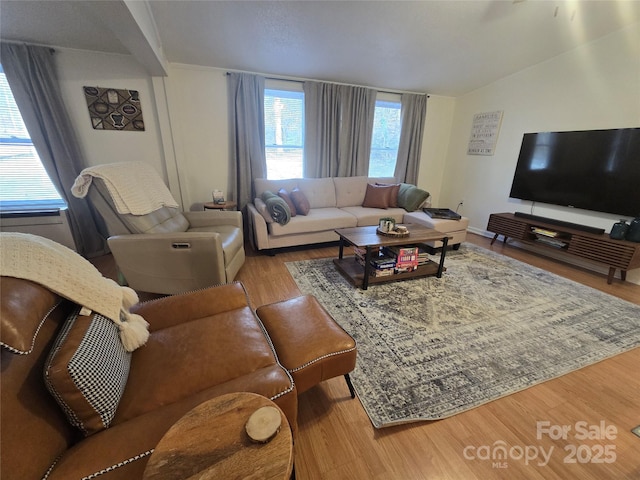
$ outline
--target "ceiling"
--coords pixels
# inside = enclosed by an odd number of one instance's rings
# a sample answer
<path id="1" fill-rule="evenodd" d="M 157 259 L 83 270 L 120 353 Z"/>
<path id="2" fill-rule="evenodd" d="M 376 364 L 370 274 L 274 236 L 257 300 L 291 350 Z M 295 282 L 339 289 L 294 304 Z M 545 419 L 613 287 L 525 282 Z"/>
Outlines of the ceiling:
<path id="1" fill-rule="evenodd" d="M 69 48 L 134 55 L 154 75 L 166 73 L 166 62 L 204 66 L 263 73 L 267 75 L 324 80 L 398 90 L 458 96 L 640 21 L 640 1 L 439 0 L 423 1 L 220 1 L 156 0 L 64 1 L 0 0 L 0 35 L 2 39 Z"/>

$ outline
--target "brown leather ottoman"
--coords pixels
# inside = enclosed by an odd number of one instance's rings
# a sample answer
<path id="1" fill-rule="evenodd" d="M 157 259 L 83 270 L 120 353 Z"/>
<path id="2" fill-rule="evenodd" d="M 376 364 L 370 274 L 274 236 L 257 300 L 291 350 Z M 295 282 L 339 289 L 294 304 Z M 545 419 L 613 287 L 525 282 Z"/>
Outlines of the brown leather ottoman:
<path id="1" fill-rule="evenodd" d="M 352 399 L 356 396 L 348 374 L 355 368 L 357 350 L 355 341 L 347 332 L 343 330 L 313 296 L 306 295 L 260 307 L 256 311 L 258 316 L 268 331 L 278 355 L 280 363 L 291 373 L 299 394 L 327 379 L 344 374 Z"/>

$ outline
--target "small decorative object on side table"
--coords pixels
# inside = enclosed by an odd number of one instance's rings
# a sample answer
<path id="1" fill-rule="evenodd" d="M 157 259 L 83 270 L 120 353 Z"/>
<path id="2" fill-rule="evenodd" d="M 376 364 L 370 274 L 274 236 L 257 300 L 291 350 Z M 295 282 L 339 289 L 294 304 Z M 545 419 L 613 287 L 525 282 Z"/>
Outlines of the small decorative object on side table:
<path id="1" fill-rule="evenodd" d="M 293 466 L 293 444 L 291 430 L 285 415 L 272 401 L 260 395 L 246 392 L 238 392 L 219 396 L 205 402 L 194 408 L 173 425 L 157 445 L 146 466 L 143 477 L 144 480 L 170 480 L 191 478 L 210 479 L 253 478 L 287 480 L 291 477 Z M 255 443 L 246 432 L 247 423 L 254 413 L 265 406 L 276 410 L 280 417 L 280 429 L 268 435 L 264 443 Z"/>
<path id="2" fill-rule="evenodd" d="M 234 201 L 229 201 L 229 200 L 224 203 L 220 203 L 208 202 L 204 203 L 203 208 L 204 206 L 204 210 L 210 210 L 208 209 L 217 210 L 233 210 L 237 207 L 237 203 Z"/>
<path id="3" fill-rule="evenodd" d="M 220 190 L 213 190 L 212 195 L 213 203 L 220 204 L 226 203 L 225 202 L 224 193 Z"/>

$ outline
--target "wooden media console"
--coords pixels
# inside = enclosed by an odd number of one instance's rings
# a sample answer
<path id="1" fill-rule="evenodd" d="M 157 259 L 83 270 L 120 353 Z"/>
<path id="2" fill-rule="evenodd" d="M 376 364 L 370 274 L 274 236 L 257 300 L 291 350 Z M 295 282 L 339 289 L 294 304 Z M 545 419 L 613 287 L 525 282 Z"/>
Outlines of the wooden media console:
<path id="1" fill-rule="evenodd" d="M 621 270 L 621 280 L 626 281 L 626 271 L 640 267 L 640 243 L 612 239 L 606 234 L 590 233 L 575 228 L 558 225 L 555 221 L 547 221 L 516 216 L 512 213 L 496 213 L 490 215 L 487 230 L 495 234 L 491 242 L 492 245 L 499 235 L 503 235 L 503 242 L 510 238 L 526 243 L 539 245 L 567 255 L 592 261 L 609 267 L 607 283 L 611 284 L 617 268 Z"/>

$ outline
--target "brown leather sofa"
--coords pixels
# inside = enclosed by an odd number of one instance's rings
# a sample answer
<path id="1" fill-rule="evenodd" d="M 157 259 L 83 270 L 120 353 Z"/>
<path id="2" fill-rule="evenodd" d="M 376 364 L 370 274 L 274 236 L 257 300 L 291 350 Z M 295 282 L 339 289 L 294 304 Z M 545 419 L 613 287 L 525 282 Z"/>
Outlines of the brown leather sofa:
<path id="1" fill-rule="evenodd" d="M 278 361 L 274 348 L 264 327 L 251 308 L 242 284 L 234 283 L 135 305 L 131 311 L 142 315 L 150 324 L 150 336 L 147 344 L 132 353 L 128 379 L 110 427 L 85 436 L 72 425 L 45 386 L 43 372 L 48 355 L 65 320 L 76 306 L 37 284 L 9 277 L 0 277 L 0 300 L 2 330 L 1 377 L 1 478 L 5 480 L 100 478 L 101 479 L 141 479 L 150 454 L 165 432 L 185 413 L 203 401 L 227 392 L 246 391 L 260 394 L 273 400 L 282 408 L 295 432 L 297 409 L 297 393 L 291 375 Z"/>

